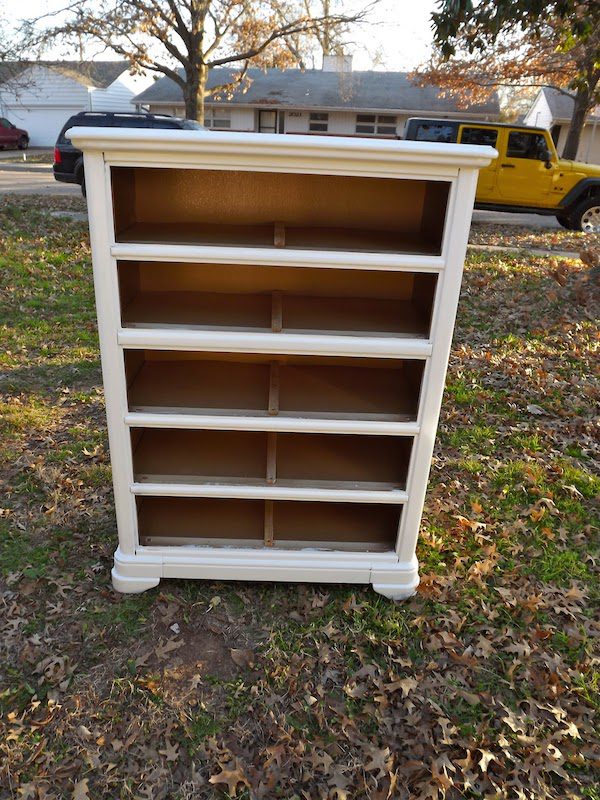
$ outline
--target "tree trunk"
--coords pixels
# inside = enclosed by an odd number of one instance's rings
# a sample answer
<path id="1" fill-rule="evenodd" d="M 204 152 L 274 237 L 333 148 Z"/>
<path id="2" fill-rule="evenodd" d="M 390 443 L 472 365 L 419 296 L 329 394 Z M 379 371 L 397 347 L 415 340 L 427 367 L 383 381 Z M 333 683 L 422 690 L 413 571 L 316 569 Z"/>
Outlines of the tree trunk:
<path id="1" fill-rule="evenodd" d="M 195 120 L 201 124 L 204 124 L 204 103 L 206 84 L 208 76 L 208 68 L 204 65 L 200 65 L 195 68 L 193 67 L 186 71 L 186 85 L 183 92 L 185 105 L 185 113 L 186 119 Z"/>
<path id="2" fill-rule="evenodd" d="M 566 142 L 563 150 L 562 157 L 566 159 L 576 159 L 579 145 L 590 103 L 590 95 L 589 91 L 579 89 L 575 95 L 573 112 Z"/>

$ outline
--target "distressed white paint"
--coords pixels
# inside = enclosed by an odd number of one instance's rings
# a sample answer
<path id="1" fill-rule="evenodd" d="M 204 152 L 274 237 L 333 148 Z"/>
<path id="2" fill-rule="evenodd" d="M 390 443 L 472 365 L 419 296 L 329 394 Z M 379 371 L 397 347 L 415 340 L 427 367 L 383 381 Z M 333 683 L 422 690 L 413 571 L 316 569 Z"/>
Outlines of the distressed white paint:
<path id="1" fill-rule="evenodd" d="M 112 581 L 118 591 L 138 592 L 156 585 L 162 577 L 371 583 L 376 591 L 392 599 L 410 597 L 419 582 L 415 550 L 445 377 L 479 166 L 486 166 L 497 154 L 492 148 L 378 140 L 185 131 L 167 131 L 78 128 L 71 133 L 74 143 L 85 151 L 94 270 L 119 536 Z M 452 184 L 441 256 L 277 250 L 170 245 L 116 244 L 112 224 L 110 164 L 156 167 L 177 166 L 188 168 L 240 169 L 451 180 Z M 120 329 L 116 257 L 170 262 L 182 260 L 218 263 L 266 263 L 274 269 L 284 263 L 323 268 L 411 269 L 438 273 L 431 339 L 387 338 L 353 336 L 216 332 L 179 329 Z M 318 420 L 300 418 L 214 415 L 137 412 L 128 410 L 122 351 L 124 347 L 244 352 L 299 353 L 389 358 L 402 356 L 427 360 L 416 423 L 379 423 L 379 431 L 363 420 Z M 301 484 L 158 482 L 156 478 L 134 480 L 128 430 L 139 426 L 364 434 L 376 432 L 415 436 L 406 489 L 324 486 L 304 480 Z M 309 545 L 297 550 L 274 547 L 140 546 L 137 536 L 135 496 L 222 497 L 323 502 L 393 503 L 404 508 L 395 552 L 325 551 Z"/>

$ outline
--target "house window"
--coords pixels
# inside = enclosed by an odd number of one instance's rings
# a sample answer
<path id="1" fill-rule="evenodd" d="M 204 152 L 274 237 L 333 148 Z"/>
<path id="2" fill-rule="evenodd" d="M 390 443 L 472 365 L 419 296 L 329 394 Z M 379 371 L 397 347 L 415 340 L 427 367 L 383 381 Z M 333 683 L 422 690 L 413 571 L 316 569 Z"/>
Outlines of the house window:
<path id="1" fill-rule="evenodd" d="M 207 107 L 205 110 L 204 125 L 206 128 L 219 129 L 231 129 L 231 110 L 217 107 Z"/>
<path id="2" fill-rule="evenodd" d="M 309 131 L 316 132 L 328 132 L 328 113 L 310 113 L 309 120 Z"/>
<path id="3" fill-rule="evenodd" d="M 397 117 L 392 115 L 358 114 L 356 117 L 356 133 L 370 135 L 391 135 L 395 136 L 397 132 Z"/>

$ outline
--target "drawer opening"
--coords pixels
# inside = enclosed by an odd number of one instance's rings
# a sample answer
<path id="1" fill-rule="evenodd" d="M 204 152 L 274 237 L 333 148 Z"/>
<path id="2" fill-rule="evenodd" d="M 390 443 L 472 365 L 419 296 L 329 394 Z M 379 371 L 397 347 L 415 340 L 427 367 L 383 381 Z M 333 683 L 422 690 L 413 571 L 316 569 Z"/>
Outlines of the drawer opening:
<path id="1" fill-rule="evenodd" d="M 211 498 L 137 497 L 137 503 L 139 543 L 145 546 L 169 546 L 186 545 L 262 547 L 264 539 L 264 502 L 260 500 L 215 499 Z"/>
<path id="2" fill-rule="evenodd" d="M 292 549 L 311 547 L 322 549 L 372 551 L 391 551 L 395 549 L 402 508 L 397 506 L 385 505 L 298 502 L 290 501 L 278 501 L 273 503 L 273 546 Z"/>
<path id="3" fill-rule="evenodd" d="M 436 275 L 423 273 L 305 268 L 142 262 L 119 262 L 118 267 L 123 327 L 177 327 L 207 329 L 392 336 L 421 338 L 429 335 L 436 281 Z"/>
<path id="4" fill-rule="evenodd" d="M 294 433 L 272 433 L 249 431 L 194 430 L 136 428 L 131 430 L 134 476 L 137 483 L 188 484 L 192 485 L 221 484 L 228 486 L 270 486 L 356 490 L 396 490 L 405 488 L 412 443 L 412 437 Z"/>
<path id="5" fill-rule="evenodd" d="M 372 552 L 389 552 L 395 549 L 402 507 L 386 505 L 223 499 L 185 498 L 152 496 L 137 498 L 138 532 L 140 545 L 148 547 L 196 546 L 295 549 L 313 549 Z"/>
<path id="6" fill-rule="evenodd" d="M 126 350 L 125 355 L 129 410 L 162 413 L 232 414 L 257 416 L 278 415 L 312 418 L 348 418 L 394 421 L 416 421 L 425 362 L 419 360 L 346 358 L 300 356 L 232 355 L 144 350 Z"/>
<path id="7" fill-rule="evenodd" d="M 266 467 L 267 433 L 248 431 L 241 432 L 205 430 L 145 429 L 131 430 L 134 473 L 137 482 L 202 484 L 207 483 L 222 483 L 230 485 L 264 485 L 266 481 Z"/>
<path id="8" fill-rule="evenodd" d="M 342 485 L 348 488 L 381 489 L 405 489 L 412 442 L 411 438 L 406 437 L 303 434 L 277 433 L 276 438 L 276 482 L 288 485 Z"/>
<path id="9" fill-rule="evenodd" d="M 140 242 L 358 251 L 427 254 L 440 255 L 450 182 L 429 180 L 224 170 L 124 167 L 112 167 L 112 178 L 115 233 L 117 242 Z"/>

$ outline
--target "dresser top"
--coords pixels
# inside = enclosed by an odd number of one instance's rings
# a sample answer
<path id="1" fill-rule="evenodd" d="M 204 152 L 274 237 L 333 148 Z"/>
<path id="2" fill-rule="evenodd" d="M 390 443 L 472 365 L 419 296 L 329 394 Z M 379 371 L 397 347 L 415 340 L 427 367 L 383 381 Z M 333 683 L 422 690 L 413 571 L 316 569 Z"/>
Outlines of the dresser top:
<path id="1" fill-rule="evenodd" d="M 183 157 L 194 161 L 198 157 L 232 158 L 235 163 L 242 155 L 244 159 L 255 157 L 260 161 L 267 159 L 326 161 L 339 167 L 345 162 L 360 161 L 380 165 L 386 163 L 392 167 L 408 164 L 429 167 L 471 168 L 476 169 L 487 166 L 498 154 L 492 147 L 486 146 L 331 136 L 227 132 L 203 130 L 177 130 L 118 128 L 77 127 L 65 132 L 75 146 L 85 151 L 105 152 L 110 162 L 112 155 L 137 161 L 141 156 L 144 162 L 154 162 L 157 167 L 166 161 L 179 160 Z"/>

